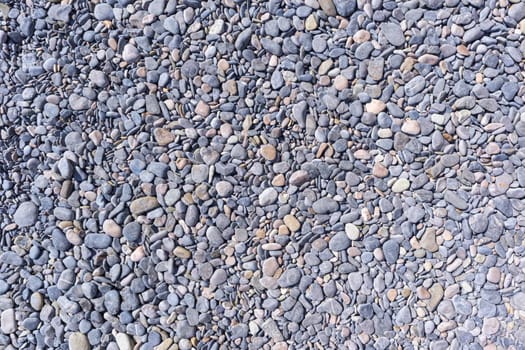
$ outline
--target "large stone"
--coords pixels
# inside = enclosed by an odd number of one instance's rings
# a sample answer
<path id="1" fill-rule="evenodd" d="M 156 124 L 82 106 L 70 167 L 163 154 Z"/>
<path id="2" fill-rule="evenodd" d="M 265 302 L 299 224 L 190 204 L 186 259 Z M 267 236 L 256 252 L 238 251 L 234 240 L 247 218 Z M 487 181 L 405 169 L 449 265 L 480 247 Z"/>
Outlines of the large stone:
<path id="1" fill-rule="evenodd" d="M 151 196 L 147 196 L 145 197 L 139 198 L 132 201 L 129 208 L 130 208 L 131 213 L 136 216 L 139 215 L 146 213 L 150 211 L 159 207 L 159 202 L 158 202 L 156 197 Z"/>
<path id="2" fill-rule="evenodd" d="M 71 333 L 68 340 L 69 350 L 87 350 L 91 349 L 88 339 L 86 335 L 80 332 L 74 332 L 76 333 Z"/>
<path id="3" fill-rule="evenodd" d="M 38 216 L 38 208 L 33 202 L 29 201 L 20 204 L 14 214 L 13 217 L 14 222 L 20 227 L 26 227 L 34 225 L 36 223 Z"/>

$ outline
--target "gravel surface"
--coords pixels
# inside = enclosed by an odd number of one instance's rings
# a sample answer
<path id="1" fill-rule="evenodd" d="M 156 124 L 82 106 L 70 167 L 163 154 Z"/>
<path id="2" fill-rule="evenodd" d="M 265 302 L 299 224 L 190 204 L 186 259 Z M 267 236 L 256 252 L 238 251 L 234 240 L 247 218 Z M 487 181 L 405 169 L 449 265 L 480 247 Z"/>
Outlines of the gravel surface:
<path id="1" fill-rule="evenodd" d="M 250 0 L 2 0 L 0 10 L 0 348 L 84 350 L 295 349 L 525 349 L 525 35 L 525 3 L 519 0 Z"/>

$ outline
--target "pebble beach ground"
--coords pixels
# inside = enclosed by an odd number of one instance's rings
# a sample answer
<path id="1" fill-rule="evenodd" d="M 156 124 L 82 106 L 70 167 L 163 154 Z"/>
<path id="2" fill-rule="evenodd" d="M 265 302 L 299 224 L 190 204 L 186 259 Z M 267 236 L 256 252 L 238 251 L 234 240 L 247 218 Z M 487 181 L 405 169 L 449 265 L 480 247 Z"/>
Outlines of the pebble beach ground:
<path id="1" fill-rule="evenodd" d="M 207 0 L 1 0 L 0 7 L 0 349 L 126 350 L 327 349 L 464 349 L 474 350 L 525 349 L 525 3 L 518 0 Z"/>

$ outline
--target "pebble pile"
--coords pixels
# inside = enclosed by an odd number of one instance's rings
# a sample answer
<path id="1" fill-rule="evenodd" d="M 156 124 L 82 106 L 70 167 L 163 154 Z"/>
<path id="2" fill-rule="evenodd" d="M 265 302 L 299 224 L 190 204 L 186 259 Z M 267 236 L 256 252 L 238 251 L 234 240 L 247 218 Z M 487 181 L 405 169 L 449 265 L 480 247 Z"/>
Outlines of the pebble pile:
<path id="1" fill-rule="evenodd" d="M 525 3 L 517 0 L 51 0 L 4 0 L 0 5 L 0 349 L 127 350 L 324 349 L 525 349 Z"/>

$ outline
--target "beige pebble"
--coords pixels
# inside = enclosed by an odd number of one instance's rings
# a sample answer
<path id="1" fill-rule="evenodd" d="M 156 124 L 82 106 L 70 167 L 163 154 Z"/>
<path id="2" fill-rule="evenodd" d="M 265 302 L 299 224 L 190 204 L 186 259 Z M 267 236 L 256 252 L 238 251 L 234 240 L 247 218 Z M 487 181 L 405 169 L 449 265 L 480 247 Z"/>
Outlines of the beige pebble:
<path id="1" fill-rule="evenodd" d="M 370 34 L 368 31 L 361 29 L 362 30 L 358 30 L 353 36 L 353 40 L 357 43 L 362 43 L 370 40 Z"/>
<path id="2" fill-rule="evenodd" d="M 144 249 L 143 246 L 139 246 L 134 250 L 130 256 L 130 257 L 133 262 L 137 262 L 141 260 L 145 255 Z"/>
<path id="3" fill-rule="evenodd" d="M 269 160 L 267 161 L 272 161 L 276 159 L 277 154 L 276 150 L 274 146 L 270 144 L 265 144 L 267 145 L 263 145 L 260 149 L 260 152 L 264 159 Z"/>
<path id="4" fill-rule="evenodd" d="M 195 108 L 195 113 L 203 117 L 205 117 L 209 115 L 210 109 L 209 107 L 204 101 L 200 100 L 197 104 Z"/>
<path id="5" fill-rule="evenodd" d="M 487 280 L 490 282 L 495 283 L 499 283 L 501 275 L 501 274 L 500 270 L 496 267 L 490 267 L 487 274 Z"/>
<path id="6" fill-rule="evenodd" d="M 119 238 L 121 235 L 121 228 L 115 221 L 111 219 L 108 219 L 104 221 L 103 226 L 103 231 L 107 234 L 114 238 Z"/>
<path id="7" fill-rule="evenodd" d="M 171 132 L 171 131 L 166 129 L 160 128 L 156 128 L 153 132 L 154 137 L 157 143 L 161 146 L 167 145 L 168 144 L 174 141 L 174 136 Z"/>
<path id="8" fill-rule="evenodd" d="M 298 221 L 294 215 L 289 214 L 284 216 L 283 220 L 285 224 L 290 230 L 290 231 L 295 232 L 299 230 L 301 226 L 300 222 Z"/>
<path id="9" fill-rule="evenodd" d="M 341 91 L 347 88 L 348 86 L 348 79 L 342 75 L 339 75 L 334 78 L 334 82 L 333 84 L 336 89 L 340 91 Z"/>
<path id="10" fill-rule="evenodd" d="M 317 27 L 317 22 L 315 17 L 314 14 L 310 14 L 305 21 L 305 29 L 308 31 L 312 31 L 316 29 Z"/>
<path id="11" fill-rule="evenodd" d="M 406 119 L 403 123 L 402 128 L 401 126 L 401 131 L 409 135 L 414 135 L 412 136 L 418 135 L 421 131 L 418 120 L 408 119 Z"/>
<path id="12" fill-rule="evenodd" d="M 375 163 L 372 170 L 372 174 L 377 177 L 380 178 L 384 178 L 388 176 L 389 172 L 387 168 L 383 165 L 380 163 Z"/>
<path id="13" fill-rule="evenodd" d="M 376 99 L 372 99 L 371 102 L 367 103 L 365 106 L 365 110 L 368 112 L 372 113 L 377 114 L 381 112 L 386 108 L 386 104 L 385 103 L 381 101 Z"/>

